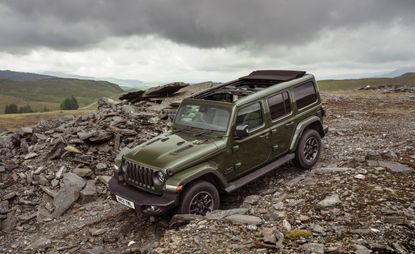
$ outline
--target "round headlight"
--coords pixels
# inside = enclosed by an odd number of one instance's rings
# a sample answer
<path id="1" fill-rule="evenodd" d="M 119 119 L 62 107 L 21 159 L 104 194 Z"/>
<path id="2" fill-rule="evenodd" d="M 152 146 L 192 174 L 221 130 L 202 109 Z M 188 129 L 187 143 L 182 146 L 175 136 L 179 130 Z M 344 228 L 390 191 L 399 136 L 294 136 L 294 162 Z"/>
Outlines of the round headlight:
<path id="1" fill-rule="evenodd" d="M 165 175 L 160 171 L 159 171 L 153 174 L 153 180 L 156 185 L 160 185 L 164 183 L 165 179 Z"/>

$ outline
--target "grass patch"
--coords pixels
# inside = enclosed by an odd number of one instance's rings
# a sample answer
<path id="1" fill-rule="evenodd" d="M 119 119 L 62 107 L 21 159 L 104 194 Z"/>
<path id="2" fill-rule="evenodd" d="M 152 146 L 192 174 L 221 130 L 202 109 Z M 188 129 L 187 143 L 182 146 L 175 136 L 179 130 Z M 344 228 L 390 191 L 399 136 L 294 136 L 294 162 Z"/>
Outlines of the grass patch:
<path id="1" fill-rule="evenodd" d="M 317 81 L 320 90 L 346 90 L 355 89 L 369 85 L 373 87 L 378 86 L 384 85 L 393 86 L 411 86 L 411 87 L 415 86 L 415 76 L 408 75 L 410 76 L 403 76 L 392 78 L 373 78 L 357 79 L 335 80 L 321 80 Z"/>
<path id="2" fill-rule="evenodd" d="M 66 115 L 86 115 L 92 113 L 96 111 L 96 109 L 87 109 L 83 110 L 73 110 L 55 111 L 36 113 L 9 114 L 0 114 L 0 130 L 15 130 L 21 127 L 30 126 L 34 125 L 41 120 L 49 119 L 53 119 L 60 118 Z"/>

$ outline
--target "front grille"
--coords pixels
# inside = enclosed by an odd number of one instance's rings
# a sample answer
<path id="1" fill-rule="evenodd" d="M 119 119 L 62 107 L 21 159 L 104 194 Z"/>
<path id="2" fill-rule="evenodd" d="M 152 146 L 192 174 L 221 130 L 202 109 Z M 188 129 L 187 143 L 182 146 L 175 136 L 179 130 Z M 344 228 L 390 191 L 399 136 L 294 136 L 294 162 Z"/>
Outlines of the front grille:
<path id="1" fill-rule="evenodd" d="M 141 165 L 127 161 L 123 161 L 125 162 L 127 166 L 126 175 L 126 179 L 128 183 L 141 187 L 152 189 L 155 190 L 154 186 L 153 177 L 154 171 L 151 169 L 142 165 Z"/>

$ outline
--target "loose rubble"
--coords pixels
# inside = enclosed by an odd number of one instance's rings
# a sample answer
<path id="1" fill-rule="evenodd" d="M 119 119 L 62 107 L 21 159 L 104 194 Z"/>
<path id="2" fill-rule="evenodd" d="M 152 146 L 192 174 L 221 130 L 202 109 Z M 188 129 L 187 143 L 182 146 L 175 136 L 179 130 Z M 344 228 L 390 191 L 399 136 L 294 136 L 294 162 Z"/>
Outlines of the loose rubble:
<path id="1" fill-rule="evenodd" d="M 129 95 L 128 100 L 119 102 L 104 98 L 99 101 L 98 111 L 88 116 L 68 116 L 61 119 L 42 121 L 32 127 L 13 132 L 0 132 L 0 253 L 25 253 L 42 252 L 65 253 L 370 253 L 411 253 L 415 251 L 415 98 L 408 94 L 363 91 L 322 93 L 328 115 L 326 123 L 330 126 L 330 132 L 324 140 L 320 162 L 311 171 L 302 171 L 292 165 L 286 165 L 232 194 L 222 195 L 221 209 L 203 216 L 175 215 L 170 214 L 156 218 L 138 216 L 131 210 L 111 200 L 108 195 L 107 184 L 111 176 L 113 160 L 121 149 L 135 146 L 150 138 L 170 129 L 172 115 L 181 99 L 199 90 L 211 87 L 213 83 L 186 86 L 173 93 L 155 89 L 145 97 L 143 92 Z"/>

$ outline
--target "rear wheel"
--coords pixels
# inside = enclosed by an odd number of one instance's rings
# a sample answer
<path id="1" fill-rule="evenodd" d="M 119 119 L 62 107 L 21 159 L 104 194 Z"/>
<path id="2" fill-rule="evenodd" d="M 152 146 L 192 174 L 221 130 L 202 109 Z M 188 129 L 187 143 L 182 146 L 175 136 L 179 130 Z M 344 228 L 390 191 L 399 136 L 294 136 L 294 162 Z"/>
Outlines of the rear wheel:
<path id="1" fill-rule="evenodd" d="M 219 208 L 220 198 L 219 193 L 215 186 L 209 182 L 203 181 L 199 181 L 192 183 L 186 187 L 182 195 L 181 202 L 178 209 L 178 213 L 187 214 L 206 215 L 206 213 L 210 212 Z"/>
<path id="2" fill-rule="evenodd" d="M 295 159 L 297 166 L 298 166 L 304 169 L 309 169 L 313 167 L 319 159 L 321 148 L 321 139 L 320 135 L 316 130 L 312 129 L 307 129 L 303 134 L 297 146 L 296 155 L 296 159 Z"/>

